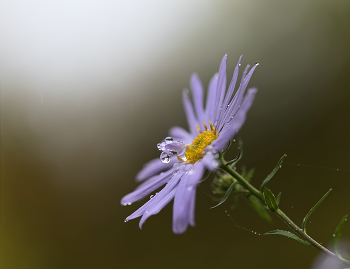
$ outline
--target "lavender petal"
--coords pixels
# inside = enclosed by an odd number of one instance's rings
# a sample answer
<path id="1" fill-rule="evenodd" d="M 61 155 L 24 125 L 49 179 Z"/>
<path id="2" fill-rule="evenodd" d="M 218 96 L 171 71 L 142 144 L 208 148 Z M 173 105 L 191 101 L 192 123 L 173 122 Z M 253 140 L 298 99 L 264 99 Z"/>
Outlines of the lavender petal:
<path id="1" fill-rule="evenodd" d="M 163 171 L 170 169 L 174 164 L 175 163 L 179 161 L 175 158 L 172 158 L 170 162 L 168 163 L 162 163 L 159 158 L 155 158 L 157 159 L 154 159 L 145 164 L 143 168 L 140 170 L 136 176 L 136 181 L 140 182 Z"/>
<path id="2" fill-rule="evenodd" d="M 226 94 L 225 97 L 223 104 L 223 108 L 220 114 L 219 119 L 218 131 L 219 130 L 221 129 L 221 123 L 224 115 L 227 110 L 229 110 L 230 106 L 229 103 L 233 94 L 235 86 L 237 81 L 241 59 L 243 55 L 241 55 L 236 66 L 234 71 L 233 76 Z"/>
<path id="3" fill-rule="evenodd" d="M 204 170 L 204 166 L 201 162 L 197 162 L 189 172 L 182 177 L 180 182 L 177 188 L 174 201 L 173 212 L 173 233 L 179 234 L 185 232 L 187 228 L 188 224 L 194 225 L 194 212 L 195 208 L 194 203 L 196 191 L 196 185 L 203 175 Z"/>
<path id="4" fill-rule="evenodd" d="M 189 98 L 189 93 L 186 89 L 183 93 L 183 102 L 184 108 L 186 115 L 190 131 L 193 136 L 196 137 L 198 133 L 198 130 L 195 128 L 198 126 L 198 122 L 195 116 L 191 102 Z"/>
<path id="5" fill-rule="evenodd" d="M 206 102 L 206 106 L 205 117 L 206 117 L 205 121 L 209 124 L 209 120 L 214 121 L 215 119 L 215 100 L 217 87 L 218 79 L 218 74 L 215 74 L 211 79 L 209 84 L 207 98 Z"/>
<path id="6" fill-rule="evenodd" d="M 226 63 L 227 55 L 225 55 L 222 60 L 220 66 L 219 71 L 217 88 L 215 101 L 215 105 L 216 111 L 215 116 L 214 127 L 217 127 L 218 122 L 218 118 L 222 109 L 222 104 L 225 93 L 226 87 Z"/>
<path id="7" fill-rule="evenodd" d="M 205 131 L 202 122 L 206 119 L 204 118 L 203 101 L 203 87 L 201 82 L 197 74 L 193 74 L 190 81 L 191 87 L 194 103 L 195 108 L 199 124 L 200 127 L 202 131 Z"/>
<path id="8" fill-rule="evenodd" d="M 208 152 L 204 157 L 202 160 L 203 164 L 211 171 L 215 171 L 217 170 L 220 163 L 218 159 L 216 158 L 214 158 L 214 156 L 212 152 Z"/>
<path id="9" fill-rule="evenodd" d="M 169 181 L 173 173 L 174 169 L 171 169 L 166 172 L 159 175 L 154 176 L 150 178 L 137 187 L 133 192 L 128 194 L 122 198 L 121 203 L 123 205 L 131 204 L 132 203 L 141 199 L 145 197 Z"/>
<path id="10" fill-rule="evenodd" d="M 186 144 L 188 144 L 192 142 L 193 139 L 194 141 L 194 137 L 184 129 L 180 127 L 176 126 L 174 127 L 172 127 L 169 131 L 169 135 L 175 139 L 175 140 L 179 140 L 185 143 Z"/>
<path id="11" fill-rule="evenodd" d="M 247 94 L 244 99 L 242 105 L 237 113 L 234 117 L 228 124 L 224 126 L 222 130 L 219 134 L 219 136 L 212 144 L 215 149 L 215 150 L 220 151 L 224 149 L 228 143 L 230 139 L 232 139 L 236 133 L 241 127 L 246 119 L 246 115 L 253 102 L 255 95 L 257 91 L 256 89 L 249 89 Z"/>
<path id="12" fill-rule="evenodd" d="M 173 197 L 174 197 L 177 186 L 183 174 L 179 173 L 172 177 L 168 184 L 156 195 L 151 199 L 148 205 L 145 209 L 144 213 L 139 223 L 139 227 L 142 228 L 142 226 L 147 219 L 148 218 L 152 215 L 157 214 L 166 204 L 170 202 Z"/>
<path id="13" fill-rule="evenodd" d="M 245 90 L 252 76 L 255 69 L 256 69 L 257 65 L 255 65 L 250 71 L 247 76 L 243 75 L 242 82 L 234 97 L 230 103 L 229 108 L 224 114 L 219 127 L 218 130 L 220 130 L 224 127 L 226 123 L 230 121 L 231 119 L 237 112 L 241 105 L 241 104 Z M 245 72 L 247 71 L 246 69 Z"/>

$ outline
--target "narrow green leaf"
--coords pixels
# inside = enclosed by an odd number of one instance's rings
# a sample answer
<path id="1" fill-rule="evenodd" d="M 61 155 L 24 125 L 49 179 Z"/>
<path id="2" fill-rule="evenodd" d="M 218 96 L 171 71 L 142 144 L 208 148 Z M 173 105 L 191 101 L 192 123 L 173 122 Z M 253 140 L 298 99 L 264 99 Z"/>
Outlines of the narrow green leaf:
<path id="1" fill-rule="evenodd" d="M 240 140 L 238 142 L 238 153 L 236 158 L 228 162 L 227 163 L 228 166 L 229 164 L 233 167 L 240 161 L 243 156 L 243 142 L 244 141 Z"/>
<path id="2" fill-rule="evenodd" d="M 229 142 L 227 146 L 222 152 L 224 155 L 226 153 L 229 148 L 230 148 L 232 144 L 232 140 L 229 140 Z"/>
<path id="3" fill-rule="evenodd" d="M 250 182 L 254 174 L 254 168 L 250 170 L 249 170 L 245 178 L 248 182 Z"/>
<path id="4" fill-rule="evenodd" d="M 247 197 L 248 201 L 248 202 L 251 206 L 258 214 L 260 217 L 269 222 L 271 222 L 271 217 L 264 205 L 262 205 L 259 199 L 253 195 L 250 195 Z"/>
<path id="5" fill-rule="evenodd" d="M 288 231 L 280 230 L 273 230 L 275 231 L 271 231 L 264 234 L 262 235 L 279 235 L 287 237 L 295 240 L 306 245 L 311 245 L 310 243 L 302 239 L 293 233 Z"/>
<path id="6" fill-rule="evenodd" d="M 278 207 L 277 201 L 273 193 L 268 188 L 264 188 L 264 189 L 263 193 L 266 204 L 271 211 L 275 211 L 279 208 Z"/>
<path id="7" fill-rule="evenodd" d="M 260 189 L 262 192 L 265 186 L 272 178 L 281 167 L 282 164 L 286 156 L 288 155 L 284 154 L 280 159 L 276 166 L 273 170 L 265 179 L 262 184 L 260 188 Z"/>
<path id="8" fill-rule="evenodd" d="M 342 257 L 340 252 L 339 243 L 341 235 L 341 234 L 345 220 L 346 222 L 347 220 L 348 215 L 345 215 L 341 220 L 337 227 L 336 228 L 335 232 L 333 236 L 334 236 L 334 241 L 335 253 L 337 256 L 338 257 Z"/>
<path id="9" fill-rule="evenodd" d="M 224 203 L 230 195 L 233 189 L 237 183 L 240 183 L 236 181 L 237 182 L 233 182 L 226 192 L 224 196 L 220 202 L 216 205 L 212 207 L 211 208 L 211 209 L 215 208 Z"/>
<path id="10" fill-rule="evenodd" d="M 280 192 L 277 197 L 277 204 L 279 205 L 280 204 L 281 192 Z"/>
<path id="11" fill-rule="evenodd" d="M 304 218 L 302 224 L 302 228 L 305 233 L 306 231 L 306 224 L 308 219 L 311 215 L 317 208 L 326 198 L 331 191 L 333 189 L 330 189 L 318 202 L 314 205 Z"/>

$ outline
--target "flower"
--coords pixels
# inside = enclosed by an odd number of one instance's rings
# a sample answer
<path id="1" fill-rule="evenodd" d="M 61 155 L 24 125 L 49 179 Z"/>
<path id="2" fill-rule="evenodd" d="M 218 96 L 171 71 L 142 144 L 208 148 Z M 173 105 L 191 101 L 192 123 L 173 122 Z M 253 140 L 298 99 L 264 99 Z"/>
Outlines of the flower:
<path id="1" fill-rule="evenodd" d="M 157 146 L 161 152 L 160 159 L 155 159 L 147 163 L 137 175 L 136 180 L 140 182 L 144 181 L 135 191 L 123 197 L 121 201 L 122 205 L 128 205 L 147 196 L 165 184 L 164 188 L 136 211 L 124 220 L 126 221 L 142 216 L 139 225 L 140 229 L 146 219 L 152 215 L 156 214 L 174 198 L 173 211 L 173 232 L 179 234 L 185 232 L 188 225 L 195 226 L 194 218 L 196 187 L 206 169 L 214 171 L 218 168 L 220 164 L 218 152 L 222 151 L 244 123 L 247 112 L 250 108 L 257 90 L 250 88 L 244 98 L 243 96 L 247 85 L 258 63 L 256 63 L 248 73 L 249 65 L 245 68 L 238 90 L 233 97 L 235 85 L 238 77 L 241 56 L 235 68 L 231 82 L 226 93 L 226 61 L 227 55 L 225 55 L 221 62 L 219 73 L 214 75 L 209 84 L 205 110 L 203 106 L 203 90 L 201 82 L 197 75 L 193 74 L 190 81 L 194 104 L 194 110 L 189 97 L 189 93 L 186 89 L 183 93 L 183 103 L 189 127 L 190 133 L 180 127 L 172 127 L 169 132 L 170 136 Z"/>

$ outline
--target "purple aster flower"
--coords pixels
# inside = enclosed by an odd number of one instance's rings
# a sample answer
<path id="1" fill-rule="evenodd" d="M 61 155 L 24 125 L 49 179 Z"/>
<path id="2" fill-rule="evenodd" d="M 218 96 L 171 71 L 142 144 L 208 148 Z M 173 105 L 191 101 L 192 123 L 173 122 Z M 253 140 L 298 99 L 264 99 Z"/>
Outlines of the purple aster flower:
<path id="1" fill-rule="evenodd" d="M 148 217 L 157 213 L 173 199 L 173 232 L 179 234 L 185 232 L 188 225 L 195 226 L 194 216 L 196 188 L 206 169 L 214 171 L 220 167 L 219 154 L 228 144 L 243 124 L 245 120 L 247 112 L 250 108 L 257 90 L 250 88 L 244 97 L 244 93 L 250 79 L 258 63 L 248 72 L 249 64 L 245 69 L 237 92 L 233 95 L 238 76 L 241 56 L 235 68 L 232 80 L 226 92 L 226 54 L 222 59 L 219 72 L 210 80 L 205 109 L 203 105 L 203 88 L 200 80 L 196 74 L 192 75 L 190 82 L 193 97 L 194 109 L 190 100 L 188 90 L 183 91 L 183 103 L 189 127 L 190 133 L 180 127 L 172 127 L 169 132 L 170 136 L 157 146 L 161 152 L 160 159 L 155 159 L 147 163 L 137 175 L 136 180 L 140 182 L 144 181 L 135 191 L 123 197 L 121 201 L 122 205 L 128 205 L 147 196 L 165 184 L 164 188 L 136 211 L 124 220 L 126 221 L 142 216 L 139 224 L 140 229 Z"/>

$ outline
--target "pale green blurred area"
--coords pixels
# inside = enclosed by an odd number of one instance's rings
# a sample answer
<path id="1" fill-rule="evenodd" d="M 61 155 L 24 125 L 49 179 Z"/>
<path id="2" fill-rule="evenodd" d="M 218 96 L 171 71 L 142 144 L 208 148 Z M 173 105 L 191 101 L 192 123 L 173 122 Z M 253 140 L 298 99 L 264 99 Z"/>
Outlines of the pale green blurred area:
<path id="1" fill-rule="evenodd" d="M 342 216 L 350 212 L 350 169 L 349 164 L 350 138 L 350 1 L 132 1 L 1 1 L 0 8 L 1 151 L 1 191 L 0 268 L 309 268 L 319 253 L 314 249 L 285 238 L 259 236 L 235 226 L 224 210 L 242 227 L 261 233 L 278 228 L 288 228 L 276 217 L 272 224 L 265 223 L 241 200 L 237 209 L 230 209 L 231 199 L 223 207 L 209 210 L 217 201 L 213 199 L 208 182 L 199 187 L 196 206 L 196 226 L 180 236 L 171 233 L 172 204 L 146 222 L 140 231 L 137 219 L 124 224 L 124 219 L 144 203 L 147 199 L 127 207 L 120 206 L 120 198 L 136 188 L 134 177 L 145 162 L 160 155 L 155 145 L 167 136 L 167 130 L 174 125 L 186 126 L 180 92 L 189 85 L 190 74 L 197 71 L 205 86 L 217 71 L 223 54 L 228 54 L 228 79 L 232 76 L 233 69 L 240 55 L 244 55 L 242 65 L 260 63 L 250 83 L 259 89 L 255 102 L 239 135 L 243 139 L 245 150 L 242 164 L 257 168 L 253 182 L 258 186 L 284 153 L 289 154 L 284 164 L 269 186 L 276 193 L 282 191 L 281 208 L 299 224 L 309 209 L 332 187 L 332 193 L 309 220 L 308 233 L 324 245 L 329 245 L 335 228 Z M 350 241 L 350 225 L 345 224 L 343 239 Z M 236 154 L 233 146 L 231 156 Z"/>

